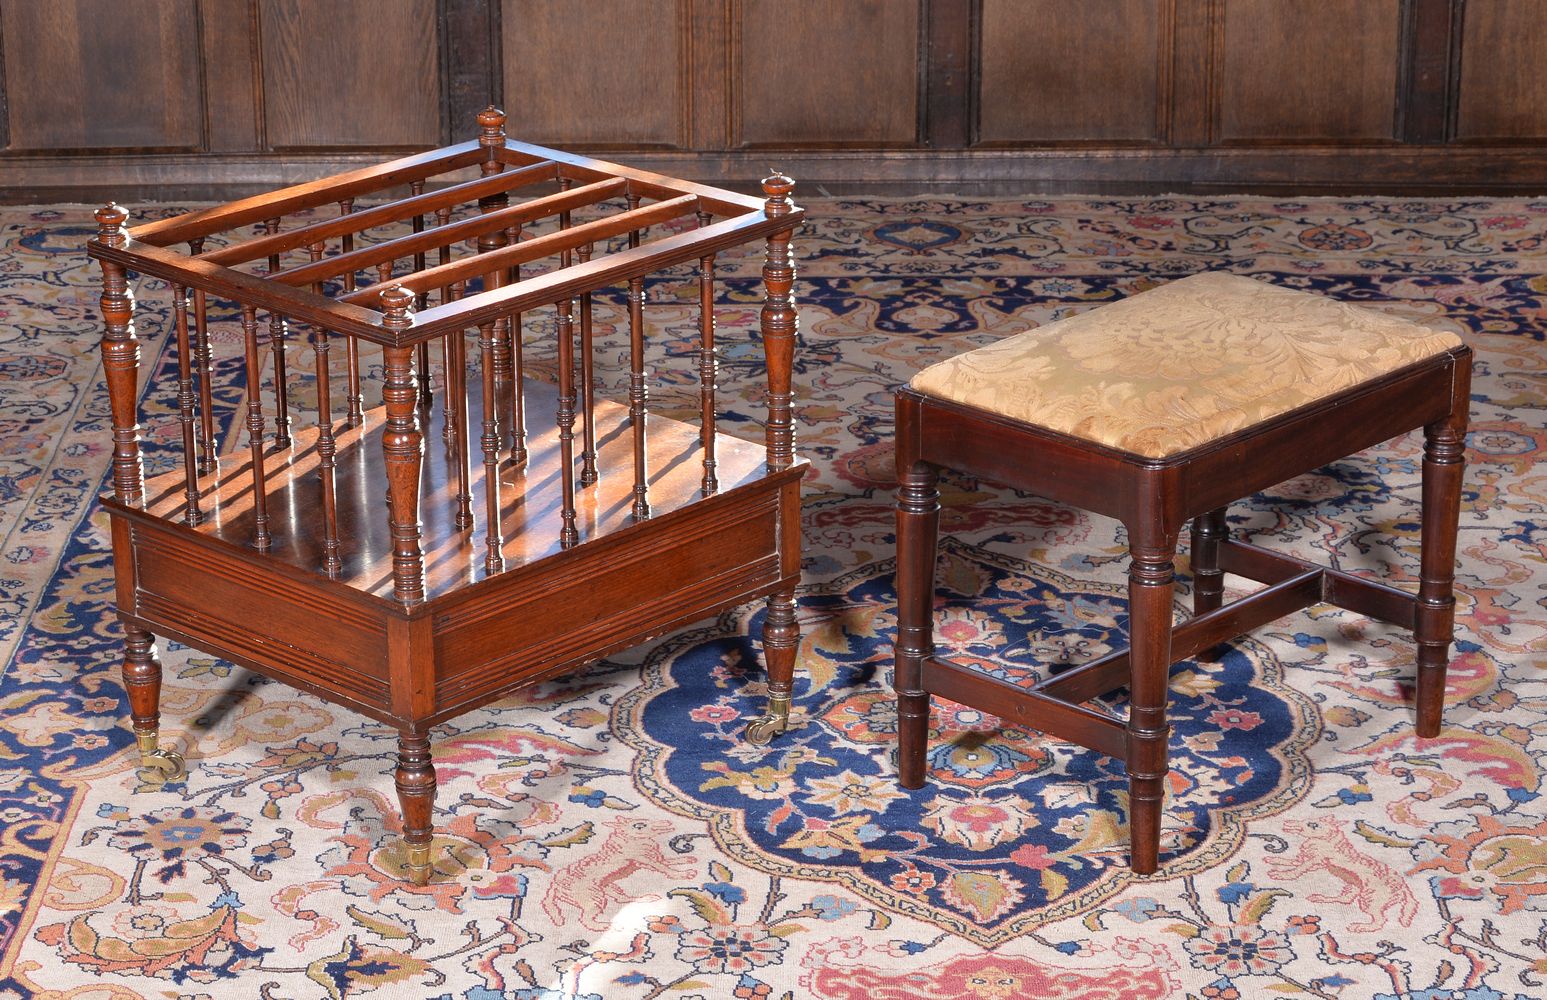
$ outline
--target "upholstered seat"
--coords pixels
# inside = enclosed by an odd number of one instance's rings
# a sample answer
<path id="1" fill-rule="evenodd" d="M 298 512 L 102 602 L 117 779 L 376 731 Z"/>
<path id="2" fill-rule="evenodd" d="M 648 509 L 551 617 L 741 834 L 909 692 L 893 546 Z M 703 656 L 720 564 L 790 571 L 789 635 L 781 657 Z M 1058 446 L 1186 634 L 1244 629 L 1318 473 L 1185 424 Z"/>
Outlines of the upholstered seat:
<path id="1" fill-rule="evenodd" d="M 1173 456 L 1460 346 L 1458 336 L 1362 307 L 1232 274 L 1203 272 L 934 364 L 914 377 L 910 384 L 916 391 L 1148 458 Z"/>

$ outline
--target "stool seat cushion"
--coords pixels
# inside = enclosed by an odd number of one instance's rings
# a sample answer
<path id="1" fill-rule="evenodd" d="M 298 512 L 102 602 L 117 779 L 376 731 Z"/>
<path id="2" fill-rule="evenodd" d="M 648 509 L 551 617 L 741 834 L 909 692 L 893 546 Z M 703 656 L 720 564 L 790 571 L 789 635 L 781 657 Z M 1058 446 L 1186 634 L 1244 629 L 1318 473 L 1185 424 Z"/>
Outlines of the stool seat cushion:
<path id="1" fill-rule="evenodd" d="M 1460 337 L 1365 308 L 1231 274 L 1210 272 L 1187 277 L 937 363 L 916 375 L 910 384 L 916 391 L 1151 459 L 1182 453 L 1460 346 Z"/>

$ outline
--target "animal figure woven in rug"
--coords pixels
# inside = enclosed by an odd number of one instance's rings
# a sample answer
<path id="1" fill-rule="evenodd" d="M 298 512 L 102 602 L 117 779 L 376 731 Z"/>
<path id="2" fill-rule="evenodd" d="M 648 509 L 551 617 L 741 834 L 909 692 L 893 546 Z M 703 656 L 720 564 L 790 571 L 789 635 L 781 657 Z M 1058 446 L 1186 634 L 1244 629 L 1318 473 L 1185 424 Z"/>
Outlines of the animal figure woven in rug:
<path id="1" fill-rule="evenodd" d="M 163 733 L 188 754 L 187 780 L 161 788 L 140 785 L 122 701 L 104 522 L 94 503 L 109 462 L 106 402 L 97 374 L 97 277 L 79 251 L 92 228 L 84 209 L 0 209 L 0 804 L 0 998 L 397 997 L 472 1000 L 1115 998 L 1305 996 L 1344 1000 L 1519 1000 L 1547 996 L 1547 815 L 1540 789 L 1547 725 L 1547 436 L 1546 201 L 1153 199 L 1020 201 L 813 201 L 800 249 L 797 424 L 814 472 L 805 484 L 806 581 L 797 708 L 804 726 L 762 749 L 738 740 L 738 721 L 761 700 L 757 607 L 729 614 L 449 723 L 438 732 L 437 876 L 422 889 L 401 878 L 390 730 L 197 652 L 164 642 Z M 1416 739 L 1409 712 L 1414 646 L 1398 631 L 1324 607 L 1282 620 L 1213 661 L 1179 663 L 1172 672 L 1173 763 L 1159 874 L 1138 879 L 1127 868 L 1122 765 L 937 699 L 928 789 L 901 792 L 894 764 L 891 390 L 931 361 L 1209 267 L 1368 304 L 1464 334 L 1479 354 L 1460 542 L 1458 641 L 1441 737 Z M 1115 524 L 982 482 L 945 480 L 938 641 L 1002 677 L 1101 653 L 1123 641 L 1125 547 Z M 1284 551 L 1412 588 L 1417 567 L 1419 440 L 1408 436 L 1233 506 L 1231 529 Z M 757 440 L 756 256 L 725 259 L 719 309 L 728 426 Z M 647 314 L 656 359 L 694 349 L 696 292 L 686 273 L 654 282 Z M 148 364 L 166 365 L 167 288 L 138 281 Z M 170 467 L 177 431 L 174 401 L 152 399 L 145 429 L 153 470 Z M 213 316 L 227 404 L 242 396 L 234 317 Z M 597 303 L 597 338 L 621 358 L 622 295 Z M 696 409 L 696 382 L 651 386 L 663 411 Z"/>

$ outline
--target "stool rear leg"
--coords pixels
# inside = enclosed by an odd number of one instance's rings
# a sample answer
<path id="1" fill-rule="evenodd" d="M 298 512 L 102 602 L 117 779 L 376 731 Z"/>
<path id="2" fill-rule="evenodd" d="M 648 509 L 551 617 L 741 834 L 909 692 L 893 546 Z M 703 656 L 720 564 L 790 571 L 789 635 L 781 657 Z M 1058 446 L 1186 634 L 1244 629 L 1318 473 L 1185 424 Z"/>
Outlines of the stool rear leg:
<path id="1" fill-rule="evenodd" d="M 1166 718 L 1171 641 L 1175 535 L 1166 539 L 1145 537 L 1130 528 L 1130 563 L 1128 589 L 1130 626 L 1130 704 L 1127 728 L 1127 767 L 1129 780 L 1130 866 L 1136 874 L 1151 874 L 1158 868 L 1159 840 L 1165 783 L 1168 772 L 1168 726 Z"/>
<path id="2" fill-rule="evenodd" d="M 1222 607 L 1223 575 L 1218 562 L 1219 543 L 1229 536 L 1226 522 L 1227 508 L 1221 507 L 1199 516 L 1193 520 L 1191 528 L 1191 563 L 1194 581 L 1194 615 L 1199 615 Z"/>
<path id="3" fill-rule="evenodd" d="M 1421 565 L 1415 624 L 1417 644 L 1417 734 L 1425 738 L 1439 735 L 1443 708 L 1446 670 L 1454 631 L 1454 602 L 1453 590 L 1466 423 L 1465 396 L 1458 402 L 1459 416 L 1454 412 L 1449 419 L 1425 427 L 1422 494 Z"/>
<path id="4" fill-rule="evenodd" d="M 897 695 L 900 785 L 908 789 L 924 786 L 930 697 L 923 687 L 922 669 L 924 660 L 933 654 L 932 620 L 939 509 L 938 474 L 934 467 L 920 461 L 902 475 L 897 495 L 897 561 L 898 621 L 894 684 Z"/>

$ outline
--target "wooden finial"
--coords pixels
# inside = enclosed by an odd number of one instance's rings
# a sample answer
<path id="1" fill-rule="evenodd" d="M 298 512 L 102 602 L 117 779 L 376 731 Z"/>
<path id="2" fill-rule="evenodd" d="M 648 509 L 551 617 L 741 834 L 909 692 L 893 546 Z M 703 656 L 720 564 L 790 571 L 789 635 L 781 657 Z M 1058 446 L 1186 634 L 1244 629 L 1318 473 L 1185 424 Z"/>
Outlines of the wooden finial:
<path id="1" fill-rule="evenodd" d="M 479 138 L 479 144 L 484 147 L 499 147 L 504 145 L 506 137 L 504 129 L 506 121 L 506 116 L 503 110 L 491 105 L 478 113 L 476 118 L 481 130 Z"/>
<path id="2" fill-rule="evenodd" d="M 379 293 L 383 316 L 382 325 L 389 329 L 407 329 L 413 326 L 412 306 L 414 299 L 413 293 L 400 284 L 395 284 Z"/>
<path id="3" fill-rule="evenodd" d="M 122 246 L 127 240 L 127 234 L 124 225 L 128 217 L 127 211 L 116 203 L 111 203 L 95 211 L 94 216 L 98 226 L 98 238 L 101 243 L 111 246 Z"/>
<path id="4" fill-rule="evenodd" d="M 766 205 L 766 215 L 773 216 L 787 214 L 792 208 L 789 198 L 795 187 L 795 181 L 776 170 L 762 181 L 762 189 L 768 199 Z"/>

